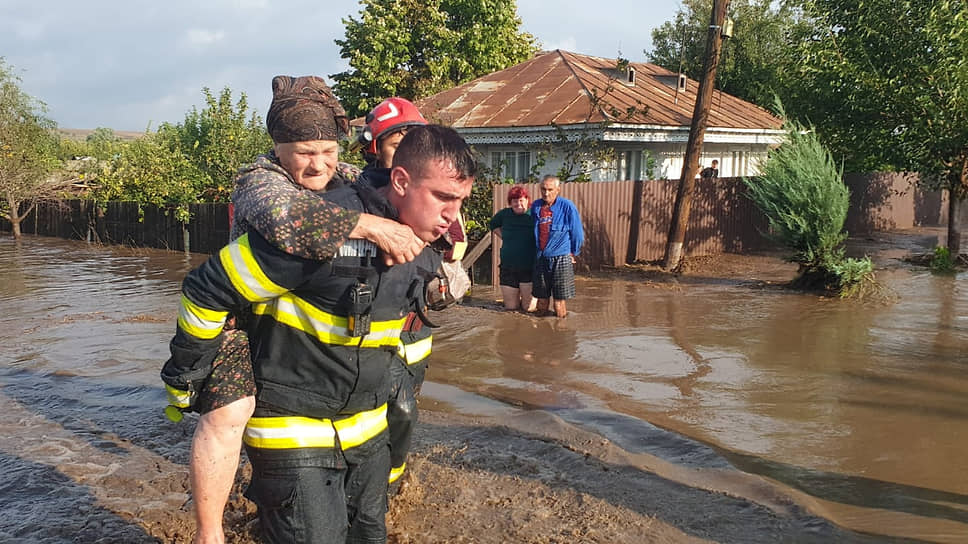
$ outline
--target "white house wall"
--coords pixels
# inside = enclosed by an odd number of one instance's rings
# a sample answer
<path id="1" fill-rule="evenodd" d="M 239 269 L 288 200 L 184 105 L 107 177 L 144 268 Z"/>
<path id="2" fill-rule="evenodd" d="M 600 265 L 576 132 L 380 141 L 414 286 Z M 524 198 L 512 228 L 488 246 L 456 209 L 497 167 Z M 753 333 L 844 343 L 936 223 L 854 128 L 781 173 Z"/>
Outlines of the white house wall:
<path id="1" fill-rule="evenodd" d="M 719 177 L 751 176 L 759 173 L 758 166 L 766 156 L 769 149 L 768 145 L 745 144 L 741 145 L 733 144 L 705 144 L 700 157 L 700 168 L 710 166 L 713 160 L 719 160 Z M 644 148 L 650 152 L 655 160 L 655 167 L 650 178 L 655 179 L 680 179 L 683 168 L 686 144 L 651 144 Z M 616 151 L 624 149 L 620 147 Z"/>
<path id="2" fill-rule="evenodd" d="M 685 151 L 685 143 L 656 143 L 620 143 L 614 144 L 618 160 L 612 164 L 600 164 L 592 170 L 590 176 L 592 181 L 610 181 L 623 178 L 625 170 L 623 151 L 648 151 L 655 160 L 655 166 L 650 176 L 644 176 L 653 179 L 677 179 L 681 177 Z M 700 160 L 700 169 L 709 166 L 714 159 L 719 161 L 719 177 L 753 176 L 759 173 L 759 165 L 766 157 L 770 146 L 766 144 L 750 144 L 706 143 L 703 148 Z M 537 152 L 531 145 L 503 143 L 498 145 L 482 144 L 474 144 L 474 148 L 482 155 L 486 164 L 490 167 L 491 155 L 492 151 L 532 151 L 532 166 L 537 158 Z M 545 156 L 545 164 L 538 170 L 539 178 L 544 175 L 557 173 L 564 165 L 563 154 Z"/>

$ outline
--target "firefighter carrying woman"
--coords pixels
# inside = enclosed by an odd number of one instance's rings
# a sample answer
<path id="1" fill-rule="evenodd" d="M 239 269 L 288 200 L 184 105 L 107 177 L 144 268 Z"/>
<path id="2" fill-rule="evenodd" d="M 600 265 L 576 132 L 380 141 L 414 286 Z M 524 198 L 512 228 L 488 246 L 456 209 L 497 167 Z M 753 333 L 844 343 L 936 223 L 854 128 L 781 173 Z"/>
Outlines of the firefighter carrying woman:
<path id="1" fill-rule="evenodd" d="M 409 128 L 382 188 L 368 182 L 366 169 L 357 183 L 349 184 L 337 173 L 338 139 L 347 129 L 346 117 L 334 96 L 318 77 L 273 79 L 273 101 L 266 121 L 275 149 L 241 172 L 233 198 L 237 215 L 234 242 L 186 277 L 172 356 L 162 371 L 174 407 L 202 412 L 192 446 L 190 473 L 198 530 L 196 542 L 223 542 L 221 518 L 238 463 L 239 440 L 243 438 L 254 471 L 247 495 L 256 502 L 266 539 L 271 542 L 381 542 L 385 540 L 386 489 L 390 470 L 387 423 L 391 370 L 407 353 L 398 340 L 411 312 L 422 308 L 415 285 L 434 276 L 437 254 L 422 247 L 440 237 L 457 218 L 460 204 L 469 194 L 476 166 L 468 145 L 451 129 L 415 122 L 370 133 L 378 147 L 386 134 Z M 229 311 L 241 316 L 251 313 L 245 334 L 222 330 Z M 415 369 L 405 364 L 411 389 L 420 386 Z"/>

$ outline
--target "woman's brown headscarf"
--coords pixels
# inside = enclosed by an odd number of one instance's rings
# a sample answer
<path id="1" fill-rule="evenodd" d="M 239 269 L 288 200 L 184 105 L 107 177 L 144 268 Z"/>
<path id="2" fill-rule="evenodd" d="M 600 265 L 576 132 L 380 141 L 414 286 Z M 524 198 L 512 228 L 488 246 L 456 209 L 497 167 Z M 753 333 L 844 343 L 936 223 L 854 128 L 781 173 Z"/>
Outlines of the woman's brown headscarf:
<path id="1" fill-rule="evenodd" d="M 349 132 L 349 123 L 345 112 L 335 95 L 322 79 L 316 76 L 277 76 L 272 79 L 273 97 L 266 119 L 267 130 L 275 143 L 317 140 L 338 140 Z"/>

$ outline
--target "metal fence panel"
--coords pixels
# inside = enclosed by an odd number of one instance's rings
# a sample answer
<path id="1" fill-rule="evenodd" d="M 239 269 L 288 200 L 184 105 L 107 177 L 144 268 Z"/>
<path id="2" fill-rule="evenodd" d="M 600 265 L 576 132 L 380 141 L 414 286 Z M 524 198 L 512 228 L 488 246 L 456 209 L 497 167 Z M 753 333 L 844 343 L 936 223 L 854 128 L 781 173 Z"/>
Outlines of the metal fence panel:
<path id="1" fill-rule="evenodd" d="M 227 243 L 229 234 L 229 205 L 224 203 L 190 205 L 191 222 L 184 226 L 163 208 L 127 202 L 98 203 L 84 200 L 40 203 L 22 222 L 23 233 L 185 251 L 186 231 L 190 251 L 212 254 Z M 561 196 L 573 201 L 579 209 L 586 233 L 586 243 L 578 262 L 579 270 L 615 267 L 634 262 L 653 262 L 663 259 L 678 180 L 646 180 L 562 184 Z M 768 247 L 769 243 L 761 234 L 767 227 L 766 220 L 746 197 L 743 182 L 737 178 L 697 181 L 684 248 L 686 256 L 749 252 Z M 945 224 L 948 206 L 942 193 L 923 190 L 915 185 L 917 174 L 895 173 L 845 175 L 852 197 L 846 227 L 851 234 Z M 494 186 L 492 209 L 495 213 L 506 206 L 509 183 Z M 500 242 L 495 237 L 491 253 L 491 279 L 497 284 Z M 526 184 L 532 201 L 540 197 L 539 184 Z M 0 229 L 10 231 L 10 222 L 0 220 Z"/>

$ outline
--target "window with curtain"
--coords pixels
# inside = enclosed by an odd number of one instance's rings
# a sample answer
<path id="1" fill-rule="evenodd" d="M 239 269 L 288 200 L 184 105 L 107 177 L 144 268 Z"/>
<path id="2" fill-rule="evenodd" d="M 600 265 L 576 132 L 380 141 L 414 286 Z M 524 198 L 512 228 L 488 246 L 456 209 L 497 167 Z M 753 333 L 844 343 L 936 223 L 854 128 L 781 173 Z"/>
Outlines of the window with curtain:
<path id="1" fill-rule="evenodd" d="M 528 151 L 495 151 L 491 153 L 491 168 L 498 172 L 500 178 L 510 178 L 516 181 L 524 180 L 530 175 L 531 163 L 531 153 Z"/>
<path id="2" fill-rule="evenodd" d="M 648 178 L 643 171 L 643 155 L 642 151 L 626 151 L 622 153 L 622 158 L 624 165 L 624 169 L 620 170 L 624 175 L 623 180 L 640 180 Z"/>

